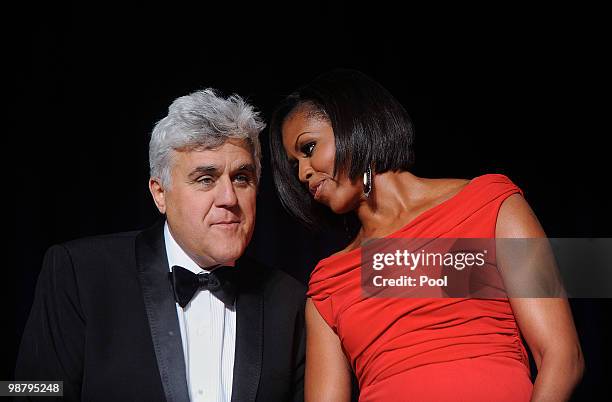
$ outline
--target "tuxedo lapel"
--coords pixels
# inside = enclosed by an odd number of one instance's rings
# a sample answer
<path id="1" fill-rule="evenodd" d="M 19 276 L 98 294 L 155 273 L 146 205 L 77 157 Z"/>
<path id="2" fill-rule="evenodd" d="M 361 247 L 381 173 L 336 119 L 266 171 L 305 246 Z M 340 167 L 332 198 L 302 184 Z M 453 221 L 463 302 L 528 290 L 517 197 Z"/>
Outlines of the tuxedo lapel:
<path id="1" fill-rule="evenodd" d="M 261 374 L 263 353 L 263 296 L 257 284 L 259 279 L 254 275 L 255 267 L 251 267 L 247 259 L 239 259 L 237 265 L 239 276 L 239 288 L 236 303 L 236 341 L 231 402 L 255 402 Z"/>
<path id="2" fill-rule="evenodd" d="M 166 399 L 170 402 L 176 401 L 180 402 L 190 400 L 187 385 L 185 364 L 180 331 L 176 309 L 168 277 L 169 271 L 163 234 L 163 220 L 158 224 L 140 233 L 135 240 L 136 256 L 138 267 L 138 273 L 158 367 Z"/>

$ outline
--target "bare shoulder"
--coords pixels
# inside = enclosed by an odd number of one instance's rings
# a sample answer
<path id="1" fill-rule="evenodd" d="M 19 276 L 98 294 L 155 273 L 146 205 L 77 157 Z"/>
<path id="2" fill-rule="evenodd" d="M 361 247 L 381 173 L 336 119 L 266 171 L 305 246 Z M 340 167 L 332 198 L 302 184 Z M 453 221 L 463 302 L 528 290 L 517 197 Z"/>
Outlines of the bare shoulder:
<path id="1" fill-rule="evenodd" d="M 451 198 L 460 192 L 463 188 L 469 184 L 471 180 L 466 179 L 448 178 L 442 178 L 440 179 L 429 179 L 428 184 L 430 188 L 431 199 L 428 201 L 429 206 L 441 203 Z"/>
<path id="2" fill-rule="evenodd" d="M 499 210 L 496 225 L 496 237 L 503 238 L 522 238 L 547 237 L 537 217 L 528 203 L 522 195 L 517 193 L 510 196 L 504 200 Z"/>
<path id="3" fill-rule="evenodd" d="M 472 181 L 468 179 L 458 179 L 454 178 L 452 179 L 444 179 L 446 183 L 448 190 L 451 194 L 455 194 L 460 191 Z"/>

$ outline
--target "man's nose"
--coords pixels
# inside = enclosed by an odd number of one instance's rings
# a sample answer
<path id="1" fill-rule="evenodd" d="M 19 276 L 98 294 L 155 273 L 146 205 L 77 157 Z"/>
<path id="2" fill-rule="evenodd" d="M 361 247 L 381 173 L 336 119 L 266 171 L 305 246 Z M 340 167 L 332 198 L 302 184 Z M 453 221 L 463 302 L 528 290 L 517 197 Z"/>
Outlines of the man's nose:
<path id="1" fill-rule="evenodd" d="M 234 186 L 230 178 L 226 177 L 223 177 L 218 180 L 217 191 L 215 202 L 216 206 L 221 207 L 231 207 L 235 206 L 238 202 Z"/>

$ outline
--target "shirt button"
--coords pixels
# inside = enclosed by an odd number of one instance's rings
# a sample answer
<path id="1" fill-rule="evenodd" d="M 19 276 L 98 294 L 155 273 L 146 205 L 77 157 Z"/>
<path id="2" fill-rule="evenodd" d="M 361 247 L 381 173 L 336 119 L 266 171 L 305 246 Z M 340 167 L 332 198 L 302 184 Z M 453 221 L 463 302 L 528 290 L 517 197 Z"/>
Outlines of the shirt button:
<path id="1" fill-rule="evenodd" d="M 201 389 L 199 389 L 198 392 L 198 394 L 203 395 L 204 391 Z"/>

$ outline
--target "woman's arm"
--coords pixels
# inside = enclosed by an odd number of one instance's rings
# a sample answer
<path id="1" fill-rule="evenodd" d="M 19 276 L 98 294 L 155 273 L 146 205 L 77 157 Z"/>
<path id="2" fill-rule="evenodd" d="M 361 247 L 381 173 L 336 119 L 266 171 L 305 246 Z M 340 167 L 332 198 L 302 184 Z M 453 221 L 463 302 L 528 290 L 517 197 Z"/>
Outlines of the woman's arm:
<path id="1" fill-rule="evenodd" d="M 342 350 L 340 340 L 321 316 L 309 297 L 306 303 L 306 362 L 305 385 L 305 402 L 349 402 L 351 395 L 351 368 Z"/>
<path id="2" fill-rule="evenodd" d="M 563 298 L 510 298 L 510 302 L 518 324 L 535 360 L 538 370 L 532 396 L 533 402 L 554 401 L 568 401 L 576 384 L 580 381 L 584 368 L 584 362 L 578 338 L 567 299 Z M 516 194 L 506 198 L 499 211 L 496 229 L 496 238 L 541 238 L 546 236 L 534 213 L 521 195 Z"/>

